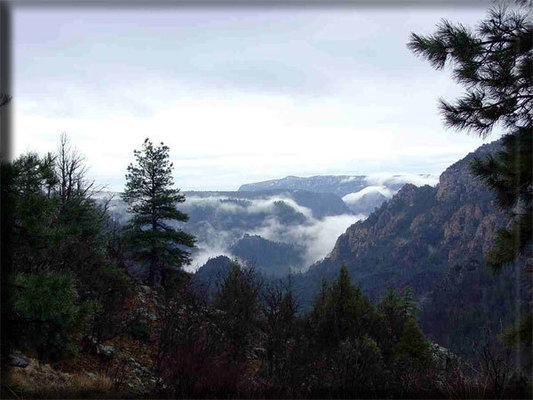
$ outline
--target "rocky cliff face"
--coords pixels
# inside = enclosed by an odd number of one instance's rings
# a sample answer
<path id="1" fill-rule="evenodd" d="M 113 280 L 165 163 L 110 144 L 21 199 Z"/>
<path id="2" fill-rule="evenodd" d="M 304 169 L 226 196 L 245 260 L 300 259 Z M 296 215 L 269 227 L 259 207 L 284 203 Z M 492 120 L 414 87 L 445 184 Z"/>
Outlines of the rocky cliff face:
<path id="1" fill-rule="evenodd" d="M 371 298 L 380 296 L 389 287 L 397 288 L 412 287 L 422 309 L 421 322 L 427 333 L 435 338 L 444 346 L 458 347 L 454 333 L 447 325 L 460 316 L 468 326 L 469 313 L 487 313 L 487 319 L 498 318 L 509 324 L 515 315 L 512 306 L 509 311 L 502 306 L 501 297 L 507 298 L 516 304 L 519 296 L 519 288 L 505 283 L 512 277 L 507 272 L 499 276 L 490 276 L 483 265 L 483 254 L 492 246 L 495 233 L 498 229 L 506 226 L 506 215 L 496 208 L 493 195 L 480 180 L 470 173 L 470 163 L 474 157 L 481 157 L 498 149 L 498 141 L 484 146 L 448 168 L 441 176 L 438 187 L 406 185 L 389 201 L 385 203 L 365 220 L 352 225 L 338 239 L 334 248 L 328 257 L 312 266 L 302 278 L 302 285 L 316 289 L 321 278 L 333 279 L 342 263 L 347 266 L 352 277 Z M 310 304 L 310 293 L 303 289 L 303 304 Z M 462 331 L 475 336 L 478 332 L 474 326 Z M 458 306 L 452 311 L 446 306 L 453 301 Z M 443 309 L 437 322 L 434 317 L 439 307 Z M 471 292 L 474 288 L 478 291 L 475 297 Z"/>
<path id="2" fill-rule="evenodd" d="M 310 270 L 315 274 L 322 269 L 344 263 L 350 266 L 355 279 L 366 282 L 372 287 L 380 288 L 384 285 L 379 279 L 373 280 L 371 275 L 389 272 L 391 278 L 395 277 L 402 282 L 408 277 L 412 278 L 419 272 L 424 273 L 428 267 L 437 272 L 443 272 L 451 266 L 466 262 L 470 259 L 481 260 L 483 252 L 490 248 L 496 230 L 504 226 L 506 219 L 504 214 L 495 208 L 492 194 L 479 179 L 471 175 L 469 168 L 471 160 L 476 156 L 480 156 L 496 149 L 499 144 L 493 143 L 484 146 L 448 168 L 441 176 L 438 187 L 423 186 L 419 188 L 407 183 L 391 200 L 385 203 L 365 220 L 352 225 L 338 240 L 329 257 L 321 263 L 314 265 Z"/>

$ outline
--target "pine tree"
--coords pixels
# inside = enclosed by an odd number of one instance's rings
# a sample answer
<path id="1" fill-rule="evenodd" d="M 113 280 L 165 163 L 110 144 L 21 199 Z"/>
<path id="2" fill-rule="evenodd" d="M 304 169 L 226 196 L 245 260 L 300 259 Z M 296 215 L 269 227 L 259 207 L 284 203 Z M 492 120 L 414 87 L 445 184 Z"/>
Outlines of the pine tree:
<path id="1" fill-rule="evenodd" d="M 289 374 L 290 354 L 289 348 L 291 343 L 295 338 L 297 305 L 294 298 L 290 281 L 286 286 L 280 281 L 275 281 L 268 284 L 262 294 L 262 314 L 264 318 L 263 330 L 265 334 L 265 363 L 268 377 L 275 380 L 279 383 L 286 382 Z"/>
<path id="2" fill-rule="evenodd" d="M 417 306 L 413 299 L 413 293 L 411 288 L 407 288 L 403 294 L 393 289 L 388 289 L 378 305 L 378 312 L 380 317 L 381 323 L 379 324 L 380 328 L 377 333 L 380 337 L 379 342 L 386 360 L 390 361 L 395 353 L 395 349 L 402 340 L 408 325 L 412 322 L 416 325 L 416 329 L 419 329 L 416 323 L 417 310 Z M 420 347 L 420 351 L 424 350 Z"/>
<path id="3" fill-rule="evenodd" d="M 11 163 L 11 191 L 9 200 L 11 209 L 13 250 L 12 264 L 14 273 L 24 272 L 29 273 L 52 271 L 73 272 L 77 280 L 76 286 L 83 297 L 85 290 L 91 291 L 93 275 L 98 266 L 104 264 L 107 235 L 104 228 L 107 221 L 106 209 L 91 198 L 95 190 L 94 184 L 86 179 L 87 167 L 84 166 L 83 158 L 70 143 L 66 135 L 62 135 L 57 153 L 41 156 L 35 153 L 23 154 Z"/>
<path id="4" fill-rule="evenodd" d="M 485 137 L 489 134 L 496 123 L 501 123 L 504 127 L 514 130 L 518 127 L 531 127 L 533 120 L 533 88 L 533 26 L 529 12 L 519 13 L 503 6 L 489 11 L 488 18 L 480 23 L 475 32 L 460 24 L 455 25 L 445 19 L 440 23 L 435 35 L 423 36 L 412 33 L 408 47 L 416 54 L 425 58 L 437 69 L 442 69 L 447 64 L 453 67 L 453 78 L 466 88 L 466 93 L 453 104 L 440 99 L 440 108 L 446 124 L 450 127 L 471 131 Z"/>
<path id="5" fill-rule="evenodd" d="M 368 332 L 372 323 L 373 315 L 372 306 L 364 296 L 360 288 L 353 286 L 346 266 L 342 265 L 339 271 L 338 277 L 330 286 L 325 282 L 323 282 L 321 291 L 314 301 L 313 308 L 309 314 L 309 318 L 317 343 L 322 346 L 335 346 L 340 342 L 350 337 L 358 337 Z"/>
<path id="6" fill-rule="evenodd" d="M 259 304 L 260 284 L 259 278 L 253 269 L 247 268 L 243 268 L 235 262 L 215 294 L 213 304 L 216 309 L 220 310 L 224 313 L 219 324 L 223 332 L 229 346 L 229 356 L 231 361 L 239 362 L 250 358 L 252 354 L 253 342 L 258 335 L 259 329 L 260 303 Z"/>
<path id="7" fill-rule="evenodd" d="M 111 261 L 105 252 L 107 237 L 106 226 L 107 220 L 106 209 L 91 198 L 95 186 L 86 180 L 83 158 L 69 143 L 66 135 L 62 135 L 57 154 L 49 153 L 43 156 L 36 153 L 27 153 L 20 156 L 11 163 L 2 165 L 2 178 L 9 177 L 9 193 L 1 193 L 9 206 L 9 219 L 1 221 L 9 224 L 10 254 L 8 259 L 10 278 L 2 279 L 2 301 L 8 311 L 2 315 L 2 345 L 36 352 L 40 358 L 60 358 L 68 353 L 67 348 L 72 345 L 80 327 L 75 325 L 84 321 L 86 311 L 94 312 L 97 307 L 107 311 L 112 308 L 103 299 L 117 299 L 121 293 L 114 282 L 120 273 L 108 266 Z M 94 325 L 95 318 L 90 318 L 91 329 Z"/>
<path id="8" fill-rule="evenodd" d="M 138 259 L 148 263 L 149 271 L 149 280 L 155 287 L 165 283 L 169 270 L 179 268 L 190 263 L 190 254 L 184 247 L 194 248 L 195 240 L 193 236 L 169 225 L 170 220 L 184 222 L 188 220 L 188 216 L 176 209 L 176 204 L 186 201 L 184 195 L 179 193 L 179 189 L 174 189 L 172 173 L 173 165 L 169 160 L 169 148 L 162 143 L 156 148 L 148 138 L 144 141 L 142 150 L 134 150 L 135 164 L 128 165 L 126 177 L 126 187 L 122 197 L 128 205 L 128 212 L 134 214 L 129 224 L 128 239 L 130 247 Z"/>
<path id="9" fill-rule="evenodd" d="M 533 135 L 531 129 L 519 128 L 516 133 L 504 136 L 501 141 L 503 149 L 494 156 L 488 156 L 484 159 L 475 159 L 472 165 L 472 170 L 477 176 L 481 177 L 496 194 L 496 201 L 499 207 L 508 211 L 515 224 L 510 230 L 502 229 L 497 232 L 495 245 L 487 254 L 486 261 L 493 270 L 498 270 L 518 257 L 530 245 L 533 234 L 533 189 L 532 185 L 533 179 Z"/>

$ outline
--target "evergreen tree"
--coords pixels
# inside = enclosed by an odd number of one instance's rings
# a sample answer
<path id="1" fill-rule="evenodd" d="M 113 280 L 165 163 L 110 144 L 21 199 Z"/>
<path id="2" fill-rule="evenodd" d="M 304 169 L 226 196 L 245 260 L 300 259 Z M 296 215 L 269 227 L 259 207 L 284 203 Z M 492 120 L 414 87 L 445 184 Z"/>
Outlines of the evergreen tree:
<path id="1" fill-rule="evenodd" d="M 231 269 L 220 286 L 219 290 L 215 293 L 213 305 L 216 309 L 223 311 L 219 325 L 223 331 L 229 347 L 229 353 L 231 361 L 238 362 L 243 361 L 252 357 L 253 343 L 259 332 L 260 302 L 259 303 L 260 287 L 260 283 L 256 274 L 253 269 L 246 268 L 242 268 L 235 262 Z"/>
<path id="2" fill-rule="evenodd" d="M 25 272 L 30 273 L 53 271 L 71 272 L 76 276 L 77 288 L 83 292 L 90 290 L 92 277 L 96 269 L 105 263 L 105 251 L 107 236 L 104 228 L 107 221 L 106 209 L 97 203 L 92 197 L 94 185 L 85 179 L 86 169 L 83 164 L 83 158 L 70 145 L 66 136 L 62 135 L 57 153 L 41 156 L 35 153 L 23 154 L 11 163 L 11 185 L 9 197 L 11 211 L 13 250 L 13 273 Z"/>
<path id="3" fill-rule="evenodd" d="M 502 266 L 511 262 L 524 252 L 531 256 L 531 240 L 533 236 L 533 150 L 533 139 L 532 128 L 519 127 L 514 134 L 505 135 L 502 139 L 502 145 L 503 149 L 494 156 L 490 155 L 483 159 L 475 159 L 472 165 L 472 169 L 475 174 L 485 181 L 487 185 L 495 192 L 498 206 L 503 209 L 508 211 L 515 224 L 510 229 L 500 229 L 497 233 L 495 245 L 488 253 L 486 258 L 489 266 L 494 270 L 499 270 Z"/>
<path id="4" fill-rule="evenodd" d="M 440 108 L 445 121 L 448 126 L 460 129 L 470 130 L 485 137 L 498 122 L 514 131 L 517 127 L 531 127 L 533 120 L 531 110 L 533 106 L 533 26 L 529 12 L 519 13 L 503 6 L 497 9 L 490 10 L 487 19 L 481 22 L 475 31 L 460 24 L 455 25 L 443 19 L 434 35 L 423 36 L 412 33 L 408 47 L 416 54 L 425 58 L 437 69 L 442 69 L 448 62 L 453 68 L 453 76 L 456 81 L 466 87 L 466 93 L 453 104 L 440 99 Z"/>
<path id="5" fill-rule="evenodd" d="M 22 154 L 10 164 L 2 165 L 2 175 L 9 173 L 9 193 L 1 193 L 9 205 L 9 219 L 1 221 L 9 224 L 11 254 L 8 261 L 12 278 L 1 281 L 6 291 L 3 298 L 8 311 L 3 317 L 3 344 L 37 352 L 40 357 L 61 358 L 77 331 L 74 322 L 84 320 L 80 306 L 90 304 L 91 314 L 99 306 L 107 312 L 111 309 L 103 300 L 107 293 L 121 296 L 112 279 L 121 276 L 120 271 L 113 270 L 114 274 L 109 273 L 108 260 L 105 253 L 107 234 L 104 226 L 107 220 L 106 210 L 91 198 L 94 188 L 93 184 L 86 181 L 82 157 L 70 145 L 66 136 L 62 135 L 58 152 L 41 156 L 35 153 Z M 113 297 L 113 303 L 120 297 Z"/>
<path id="6" fill-rule="evenodd" d="M 149 266 L 149 279 L 155 287 L 165 282 L 168 270 L 182 267 L 190 262 L 189 252 L 183 247 L 194 247 L 195 240 L 193 236 L 186 233 L 169 225 L 168 221 L 187 221 L 188 216 L 176 209 L 176 204 L 186 201 L 184 195 L 180 194 L 178 189 L 172 188 L 173 184 L 172 171 L 173 165 L 169 160 L 169 148 L 162 143 L 156 148 L 148 138 L 144 141 L 142 150 L 134 150 L 135 164 L 128 165 L 126 179 L 126 187 L 122 197 L 128 205 L 128 212 L 133 214 L 130 224 L 128 237 L 131 249 L 140 260 L 147 261 Z"/>
<path id="7" fill-rule="evenodd" d="M 340 267 L 338 278 L 330 286 L 323 282 L 322 289 L 314 302 L 313 309 L 310 314 L 310 322 L 315 333 L 315 337 L 319 345 L 324 346 L 335 346 L 341 341 L 351 337 L 358 337 L 368 332 L 372 324 L 373 316 L 373 310 L 371 305 L 363 295 L 361 289 L 352 285 L 350 277 L 347 269 L 344 265 Z"/>
<path id="8" fill-rule="evenodd" d="M 407 320 L 407 321 L 397 347 L 395 350 L 395 358 L 401 362 L 408 362 L 415 366 L 427 366 L 431 364 L 432 358 L 431 349 L 415 319 L 411 318 Z"/>
<path id="9" fill-rule="evenodd" d="M 379 338 L 379 343 L 385 359 L 389 362 L 400 354 L 409 353 L 407 355 L 424 358 L 424 354 L 428 353 L 427 344 L 423 339 L 423 335 L 416 321 L 417 311 L 417 307 L 413 299 L 413 293 L 411 288 L 407 288 L 404 294 L 390 288 L 383 297 L 378 305 L 378 311 L 380 319 L 379 328 L 376 333 Z"/>
<path id="10" fill-rule="evenodd" d="M 297 305 L 292 292 L 292 289 L 290 281 L 287 286 L 280 281 L 275 281 L 268 284 L 263 292 L 262 299 L 262 313 L 264 317 L 263 329 L 265 334 L 265 360 L 267 376 L 272 379 L 278 384 L 284 383 L 290 383 L 290 365 L 291 359 L 290 348 L 294 341 L 296 336 L 297 312 Z"/>

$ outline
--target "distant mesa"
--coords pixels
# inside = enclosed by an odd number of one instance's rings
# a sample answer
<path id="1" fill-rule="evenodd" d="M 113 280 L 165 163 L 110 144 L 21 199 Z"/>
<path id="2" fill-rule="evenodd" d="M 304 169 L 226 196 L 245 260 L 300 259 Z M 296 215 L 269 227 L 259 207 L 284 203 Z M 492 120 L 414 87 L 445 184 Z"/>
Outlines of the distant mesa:
<path id="1" fill-rule="evenodd" d="M 269 180 L 261 182 L 245 184 L 240 186 L 239 191 L 256 191 L 278 189 L 305 190 L 313 192 L 324 193 L 332 193 L 342 197 L 349 193 L 355 192 L 360 190 L 367 186 L 366 180 L 366 176 L 332 175 L 326 175 L 324 176 L 315 176 L 303 178 L 302 177 L 290 176 L 280 179 Z"/>

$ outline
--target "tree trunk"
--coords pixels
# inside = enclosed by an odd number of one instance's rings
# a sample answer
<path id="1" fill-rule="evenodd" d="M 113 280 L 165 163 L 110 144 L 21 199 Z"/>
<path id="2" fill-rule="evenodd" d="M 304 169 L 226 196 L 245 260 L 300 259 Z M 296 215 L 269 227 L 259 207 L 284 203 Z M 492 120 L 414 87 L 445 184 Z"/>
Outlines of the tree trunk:
<path id="1" fill-rule="evenodd" d="M 150 265 L 150 269 L 149 280 L 152 284 L 152 286 L 157 287 L 161 286 L 162 281 L 162 277 L 161 264 L 159 261 L 159 258 L 156 251 L 152 251 L 152 255 Z"/>

